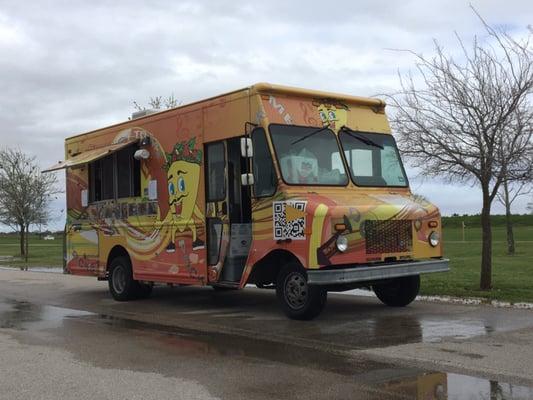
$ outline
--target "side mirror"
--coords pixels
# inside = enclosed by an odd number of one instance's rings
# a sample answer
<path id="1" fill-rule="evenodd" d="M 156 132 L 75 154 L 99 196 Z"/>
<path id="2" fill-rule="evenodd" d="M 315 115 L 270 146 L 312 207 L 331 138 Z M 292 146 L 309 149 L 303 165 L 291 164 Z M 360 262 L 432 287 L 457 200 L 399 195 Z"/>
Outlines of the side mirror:
<path id="1" fill-rule="evenodd" d="M 253 157 L 253 149 L 252 142 L 251 138 L 242 137 L 240 142 L 241 146 L 241 156 L 244 158 L 249 158 Z"/>
<path id="2" fill-rule="evenodd" d="M 254 184 L 254 175 L 251 173 L 243 173 L 245 174 L 241 174 L 241 185 L 244 186 L 250 186 Z"/>

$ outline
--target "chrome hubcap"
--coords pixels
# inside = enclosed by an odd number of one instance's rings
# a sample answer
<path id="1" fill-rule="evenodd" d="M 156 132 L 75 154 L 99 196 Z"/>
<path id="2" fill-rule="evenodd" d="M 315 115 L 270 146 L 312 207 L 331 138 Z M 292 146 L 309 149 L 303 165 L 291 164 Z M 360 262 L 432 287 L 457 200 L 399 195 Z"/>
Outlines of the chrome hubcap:
<path id="1" fill-rule="evenodd" d="M 125 270 L 123 266 L 119 265 L 113 269 L 112 280 L 113 287 L 114 289 L 117 293 L 121 293 L 124 291 L 126 284 L 126 275 Z"/>
<path id="2" fill-rule="evenodd" d="M 292 273 L 285 279 L 285 288 L 284 292 L 286 301 L 289 306 L 294 309 L 301 309 L 305 305 L 308 295 L 308 288 L 307 283 L 305 279 L 301 274 L 296 273 Z"/>

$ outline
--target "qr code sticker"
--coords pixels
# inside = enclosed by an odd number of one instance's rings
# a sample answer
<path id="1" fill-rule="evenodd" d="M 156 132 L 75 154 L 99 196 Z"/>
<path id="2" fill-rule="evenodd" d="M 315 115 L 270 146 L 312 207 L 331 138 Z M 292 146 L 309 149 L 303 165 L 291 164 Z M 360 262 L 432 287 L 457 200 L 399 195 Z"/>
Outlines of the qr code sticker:
<path id="1" fill-rule="evenodd" d="M 273 225 L 274 240 L 281 240 L 288 239 L 297 240 L 305 240 L 305 234 L 306 219 L 305 215 L 306 201 L 278 201 L 273 203 Z"/>

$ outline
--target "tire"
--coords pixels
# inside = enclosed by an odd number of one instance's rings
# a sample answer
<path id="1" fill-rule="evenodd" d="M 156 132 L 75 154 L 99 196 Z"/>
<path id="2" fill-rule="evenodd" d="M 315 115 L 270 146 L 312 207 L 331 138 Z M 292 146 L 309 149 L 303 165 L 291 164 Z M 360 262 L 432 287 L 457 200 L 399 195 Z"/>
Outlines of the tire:
<path id="1" fill-rule="evenodd" d="M 317 286 L 311 286 L 307 285 L 307 275 L 304 269 L 297 263 L 289 263 L 282 268 L 277 277 L 276 294 L 283 310 L 289 318 L 297 320 L 310 320 L 319 315 L 325 306 L 327 299 L 327 291 Z"/>
<path id="2" fill-rule="evenodd" d="M 139 290 L 139 283 L 133 279 L 133 275 L 130 261 L 128 257 L 120 256 L 113 259 L 110 266 L 108 280 L 109 290 L 113 298 L 118 301 L 126 301 L 137 297 Z"/>
<path id="3" fill-rule="evenodd" d="M 373 285 L 373 290 L 378 298 L 386 305 L 394 307 L 403 307 L 408 305 L 415 299 L 419 292 L 420 286 L 420 279 L 419 275 L 415 275 L 400 278 L 396 278 L 381 284 Z"/>

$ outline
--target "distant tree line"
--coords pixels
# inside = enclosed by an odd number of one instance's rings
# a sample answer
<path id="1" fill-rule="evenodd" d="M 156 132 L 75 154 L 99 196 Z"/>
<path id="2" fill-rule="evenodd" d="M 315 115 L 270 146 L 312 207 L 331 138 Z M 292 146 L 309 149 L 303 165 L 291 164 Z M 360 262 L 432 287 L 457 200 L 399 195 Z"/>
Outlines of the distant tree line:
<path id="1" fill-rule="evenodd" d="M 481 214 L 475 215 L 462 215 L 446 216 L 442 217 L 442 222 L 443 228 L 458 228 L 462 227 L 462 223 L 464 222 L 467 228 L 481 228 Z M 527 214 L 519 215 L 515 214 L 511 216 L 512 222 L 514 226 L 524 226 L 533 227 L 533 214 Z M 507 216 L 505 215 L 492 215 L 490 216 L 492 226 L 501 227 L 507 225 Z"/>

